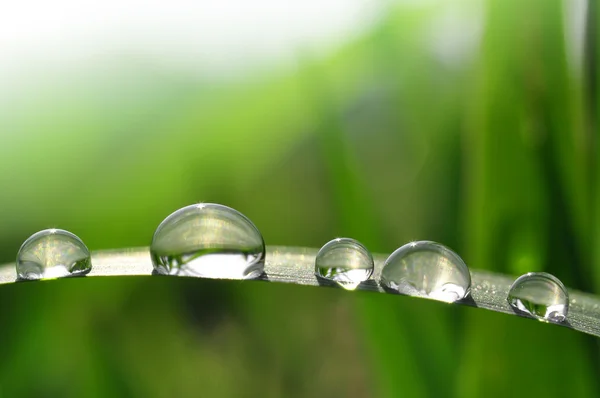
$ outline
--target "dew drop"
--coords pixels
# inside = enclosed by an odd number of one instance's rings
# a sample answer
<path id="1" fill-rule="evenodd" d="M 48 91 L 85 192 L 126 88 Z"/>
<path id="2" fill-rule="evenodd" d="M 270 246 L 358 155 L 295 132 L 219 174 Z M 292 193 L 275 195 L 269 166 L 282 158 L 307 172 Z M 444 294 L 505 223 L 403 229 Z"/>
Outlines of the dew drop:
<path id="1" fill-rule="evenodd" d="M 523 275 L 516 279 L 510 288 L 507 299 L 509 304 L 515 309 L 521 312 L 528 314 L 541 321 L 560 322 L 564 321 L 567 315 L 569 299 L 567 290 L 560 280 L 550 274 L 543 272 L 532 272 Z"/>
<path id="2" fill-rule="evenodd" d="M 356 240 L 348 238 L 338 238 L 327 243 L 321 248 L 316 257 L 315 264 L 315 275 L 326 280 L 331 281 L 348 290 L 354 290 L 360 283 L 369 279 L 373 273 L 374 267 L 374 262 L 372 256 L 366 247 Z"/>
<path id="3" fill-rule="evenodd" d="M 64 277 L 84 275 L 91 270 L 91 259 L 90 252 L 81 239 L 68 231 L 57 229 L 47 229 L 35 233 L 24 242 L 18 252 L 16 262 L 16 268 L 18 279 L 23 280 L 51 279 Z"/>
<path id="4" fill-rule="evenodd" d="M 240 212 L 226 206 L 218 204 L 205 203 L 184 207 L 171 214 L 159 225 L 154 234 L 150 250 L 154 269 L 160 274 L 226 279 L 250 279 L 259 277 L 264 273 L 265 247 L 263 237 L 254 224 Z"/>
<path id="5" fill-rule="evenodd" d="M 409 243 L 401 247 L 391 254 L 384 264 L 381 277 L 381 283 L 385 287 L 406 295 L 428 298 L 451 303 L 467 297 L 470 292 L 471 279 L 469 269 L 458 255 L 443 245 L 429 241 L 418 241 Z"/>

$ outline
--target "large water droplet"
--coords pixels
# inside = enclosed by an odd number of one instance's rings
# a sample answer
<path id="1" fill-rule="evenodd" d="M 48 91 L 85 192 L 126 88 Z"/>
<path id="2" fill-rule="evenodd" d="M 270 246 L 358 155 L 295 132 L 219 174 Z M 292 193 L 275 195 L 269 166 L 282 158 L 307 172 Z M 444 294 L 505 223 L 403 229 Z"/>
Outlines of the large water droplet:
<path id="1" fill-rule="evenodd" d="M 315 264 L 315 274 L 319 277 L 336 283 L 342 287 L 349 290 L 354 290 L 360 283 L 369 279 L 373 272 L 374 268 L 373 258 L 367 248 L 357 241 L 349 238 L 338 238 L 327 243 L 321 248 L 316 257 Z"/>
<path id="2" fill-rule="evenodd" d="M 450 303 L 467 297 L 470 291 L 471 279 L 469 269 L 460 257 L 450 249 L 438 243 L 427 241 L 420 241 L 406 244 L 391 254 L 384 264 L 381 277 L 381 283 L 385 287 L 407 295 L 429 298 Z"/>
<path id="3" fill-rule="evenodd" d="M 82 275 L 88 273 L 91 269 L 91 259 L 89 250 L 77 236 L 67 231 L 58 229 L 47 229 L 34 234 L 25 241 L 19 250 L 16 261 L 16 270 L 19 279 L 28 280 L 48 279 Z"/>
<path id="4" fill-rule="evenodd" d="M 567 315 L 569 299 L 567 290 L 560 280 L 550 274 L 542 272 L 532 272 L 523 275 L 515 280 L 510 288 L 507 299 L 509 304 L 516 309 L 543 321 L 560 322 L 564 321 Z"/>
<path id="5" fill-rule="evenodd" d="M 172 213 L 158 226 L 153 237 L 150 251 L 155 270 L 161 274 L 230 279 L 251 279 L 263 275 L 265 256 L 265 245 L 261 234 L 254 224 L 240 212 L 223 205 L 207 203 L 187 206 Z"/>

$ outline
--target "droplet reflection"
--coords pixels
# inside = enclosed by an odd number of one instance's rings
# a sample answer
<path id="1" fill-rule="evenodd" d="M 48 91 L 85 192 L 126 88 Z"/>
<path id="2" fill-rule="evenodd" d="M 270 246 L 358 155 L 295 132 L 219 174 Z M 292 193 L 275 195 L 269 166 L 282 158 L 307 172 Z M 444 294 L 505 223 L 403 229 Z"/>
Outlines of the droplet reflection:
<path id="1" fill-rule="evenodd" d="M 550 274 L 542 272 L 531 272 L 517 278 L 510 288 L 507 299 L 509 303 L 514 309 L 532 316 L 539 320 L 559 323 L 565 321 L 568 311 L 569 299 L 567 290 L 560 280 Z"/>
<path id="2" fill-rule="evenodd" d="M 315 264 L 315 275 L 326 280 L 331 281 L 348 290 L 354 290 L 360 283 L 369 279 L 373 272 L 374 268 L 373 258 L 367 248 L 357 241 L 349 238 L 338 238 L 327 243 L 321 248 L 316 257 Z"/>
<path id="3" fill-rule="evenodd" d="M 406 295 L 429 298 L 450 303 L 463 299 L 469 295 L 470 291 L 471 279 L 469 269 L 458 255 L 443 245 L 429 241 L 419 241 L 407 244 L 398 249 L 385 261 L 381 277 L 381 282 L 384 287 Z"/>
<path id="4" fill-rule="evenodd" d="M 218 204 L 205 203 L 184 207 L 171 214 L 160 224 L 155 232 L 151 246 L 151 256 L 155 270 L 160 274 L 229 279 L 250 279 L 260 277 L 264 273 L 265 247 L 262 235 L 252 222 L 241 213 L 231 208 Z"/>
<path id="5" fill-rule="evenodd" d="M 47 229 L 35 233 L 24 242 L 17 255 L 16 268 L 18 279 L 27 280 L 49 279 L 83 275 L 91 271 L 91 258 L 89 250 L 77 236 L 67 231 L 59 229 Z"/>

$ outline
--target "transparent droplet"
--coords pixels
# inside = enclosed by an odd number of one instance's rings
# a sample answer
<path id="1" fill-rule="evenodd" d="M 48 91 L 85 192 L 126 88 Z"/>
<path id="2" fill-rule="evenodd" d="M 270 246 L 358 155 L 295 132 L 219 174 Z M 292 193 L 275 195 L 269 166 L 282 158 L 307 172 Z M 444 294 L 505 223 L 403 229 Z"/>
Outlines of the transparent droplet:
<path id="1" fill-rule="evenodd" d="M 509 304 L 514 308 L 520 311 L 530 315 L 539 320 L 545 321 L 558 322 L 564 321 L 567 315 L 569 300 L 567 290 L 560 280 L 550 274 L 542 272 L 532 272 L 523 275 L 516 279 L 510 288 L 507 299 Z"/>
<path id="2" fill-rule="evenodd" d="M 469 269 L 458 255 L 443 245 L 429 241 L 419 241 L 407 244 L 398 249 L 385 261 L 381 277 L 381 282 L 383 286 L 403 294 L 414 296 L 429 298 L 450 303 L 467 297 L 470 292 L 471 279 Z"/>
<path id="3" fill-rule="evenodd" d="M 81 239 L 68 231 L 57 229 L 47 229 L 34 234 L 23 243 L 17 255 L 16 268 L 18 278 L 24 280 L 49 279 L 83 275 L 91 271 L 91 261 L 90 252 Z"/>
<path id="4" fill-rule="evenodd" d="M 348 238 L 338 238 L 327 243 L 321 248 L 316 257 L 315 264 L 315 274 L 319 277 L 336 283 L 340 286 L 346 289 L 351 290 L 355 289 L 360 283 L 369 279 L 373 273 L 374 268 L 374 264 L 372 256 L 366 247 L 356 240 Z"/>
<path id="5" fill-rule="evenodd" d="M 241 213 L 229 207 L 217 204 L 206 203 L 187 206 L 171 214 L 159 225 L 154 234 L 150 251 L 155 270 L 160 274 L 229 279 L 250 279 L 259 277 L 264 273 L 265 247 L 262 236 L 254 224 Z"/>

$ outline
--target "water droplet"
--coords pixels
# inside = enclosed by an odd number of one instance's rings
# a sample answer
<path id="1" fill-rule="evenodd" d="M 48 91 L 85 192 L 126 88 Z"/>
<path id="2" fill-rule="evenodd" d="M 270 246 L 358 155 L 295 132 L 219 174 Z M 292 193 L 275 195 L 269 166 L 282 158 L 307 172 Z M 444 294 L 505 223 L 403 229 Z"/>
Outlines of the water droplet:
<path id="1" fill-rule="evenodd" d="M 264 273 L 265 247 L 263 237 L 253 223 L 241 213 L 229 207 L 217 204 L 207 203 L 187 206 L 172 213 L 159 225 L 154 234 L 150 250 L 154 268 L 159 274 L 228 279 L 250 279 L 259 277 Z"/>
<path id="2" fill-rule="evenodd" d="M 315 264 L 315 275 L 324 279 L 335 282 L 340 286 L 346 289 L 351 290 L 355 289 L 360 283 L 369 279 L 373 272 L 374 268 L 374 262 L 372 256 L 366 247 L 356 240 L 348 238 L 338 238 L 327 243 L 321 248 L 316 257 Z"/>
<path id="3" fill-rule="evenodd" d="M 542 321 L 561 322 L 565 320 L 568 312 L 568 304 L 569 300 L 567 290 L 560 280 L 550 274 L 542 272 L 532 272 L 521 276 L 514 281 L 510 288 L 507 299 L 509 304 L 514 308 L 520 311 L 528 314 Z"/>
<path id="4" fill-rule="evenodd" d="M 403 294 L 433 299 L 450 303 L 467 297 L 470 291 L 471 279 L 469 269 L 458 255 L 443 245 L 429 241 L 420 241 L 406 244 L 391 254 L 384 264 L 381 277 L 381 282 L 383 286 Z"/>
<path id="5" fill-rule="evenodd" d="M 91 261 L 90 252 L 81 239 L 68 231 L 57 229 L 47 229 L 34 234 L 23 243 L 17 255 L 16 268 L 18 278 L 22 280 L 50 279 L 63 277 L 84 275 L 91 270 Z"/>

